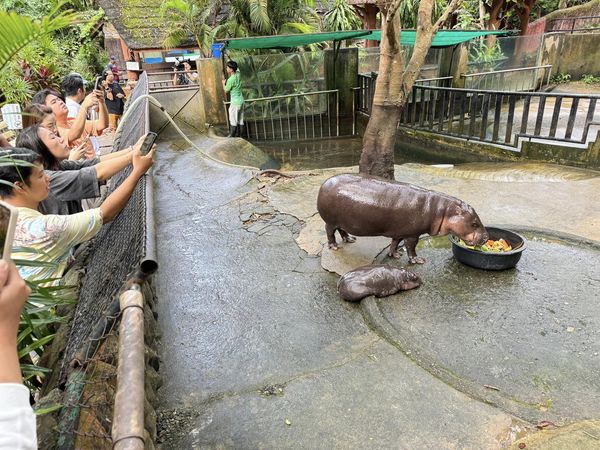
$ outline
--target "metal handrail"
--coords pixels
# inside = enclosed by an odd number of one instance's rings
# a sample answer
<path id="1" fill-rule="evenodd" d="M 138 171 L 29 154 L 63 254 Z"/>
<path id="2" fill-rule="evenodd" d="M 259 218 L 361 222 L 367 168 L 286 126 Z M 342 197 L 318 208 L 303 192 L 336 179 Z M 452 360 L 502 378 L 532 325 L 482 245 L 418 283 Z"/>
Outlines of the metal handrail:
<path id="1" fill-rule="evenodd" d="M 331 89 L 302 93 L 288 94 L 277 96 L 262 97 L 245 100 L 245 109 L 254 108 L 258 103 L 263 101 L 262 114 L 249 116 L 245 118 L 246 131 L 248 140 L 281 140 L 326 138 L 340 135 L 339 98 L 339 90 Z M 288 99 L 297 99 L 318 96 L 325 96 L 325 102 L 321 104 L 323 109 L 306 109 L 306 103 L 299 109 L 299 101 L 295 100 L 295 109 L 290 107 L 289 102 L 284 102 L 284 107 L 279 102 L 280 110 L 278 114 L 274 114 L 272 103 Z M 227 108 L 231 101 L 223 101 L 228 124 L 229 118 Z M 331 98 L 334 93 L 336 98 Z M 307 131 L 312 128 L 312 133 Z"/>
<path id="2" fill-rule="evenodd" d="M 470 77 L 483 76 L 493 74 L 502 73 L 515 72 L 533 70 L 537 70 L 541 69 L 552 68 L 552 65 L 542 65 L 540 66 L 535 66 L 523 68 L 509 69 L 497 70 L 493 71 L 483 72 L 468 74 L 460 74 L 461 77 L 465 78 Z M 453 77 L 448 77 L 451 78 Z"/>
<path id="3" fill-rule="evenodd" d="M 597 131 L 598 123 L 594 118 L 600 104 L 600 95 L 535 92 L 512 92 L 496 90 L 433 87 L 414 85 L 411 96 L 402 113 L 401 125 L 410 128 L 419 129 L 469 140 L 481 141 L 503 146 L 520 147 L 522 140 L 539 140 L 561 142 L 582 148 L 597 137 L 589 133 Z M 560 120 L 567 113 L 568 118 Z"/>
<path id="4" fill-rule="evenodd" d="M 277 100 L 285 98 L 298 97 L 309 95 L 313 95 L 330 93 L 339 92 L 338 90 L 324 90 L 320 91 L 316 91 L 305 93 L 288 94 L 279 96 L 263 97 L 251 99 L 244 100 L 245 103 L 249 103 L 258 101 L 273 100 Z M 232 102 L 227 101 L 223 102 L 228 105 Z"/>
<path id="5" fill-rule="evenodd" d="M 600 95 L 589 94 L 561 93 L 537 92 L 510 92 L 498 90 L 484 90 L 478 89 L 456 88 L 452 87 L 452 88 L 429 86 L 425 87 L 419 86 L 415 86 L 415 88 L 423 89 L 440 90 L 464 92 L 466 93 L 504 95 L 508 96 L 512 94 L 520 96 L 558 97 L 564 97 L 586 99 L 600 99 Z"/>
<path id="6" fill-rule="evenodd" d="M 420 79 L 415 80 L 415 83 L 421 82 L 426 82 L 442 80 L 446 80 L 453 79 L 453 77 L 451 76 L 447 76 L 445 77 L 436 77 L 432 78 Z"/>

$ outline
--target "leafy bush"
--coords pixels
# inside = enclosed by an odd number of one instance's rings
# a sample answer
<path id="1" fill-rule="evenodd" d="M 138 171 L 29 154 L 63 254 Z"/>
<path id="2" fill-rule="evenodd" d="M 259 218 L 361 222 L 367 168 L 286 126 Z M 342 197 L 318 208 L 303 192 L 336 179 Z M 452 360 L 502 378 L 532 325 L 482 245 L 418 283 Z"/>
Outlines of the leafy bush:
<path id="1" fill-rule="evenodd" d="M 600 77 L 589 74 L 584 74 L 581 79 L 582 82 L 587 85 L 593 85 L 600 84 Z"/>
<path id="2" fill-rule="evenodd" d="M 554 75 L 550 78 L 550 82 L 554 84 L 562 84 L 567 83 L 571 81 L 571 75 L 569 74 L 559 73 Z"/>

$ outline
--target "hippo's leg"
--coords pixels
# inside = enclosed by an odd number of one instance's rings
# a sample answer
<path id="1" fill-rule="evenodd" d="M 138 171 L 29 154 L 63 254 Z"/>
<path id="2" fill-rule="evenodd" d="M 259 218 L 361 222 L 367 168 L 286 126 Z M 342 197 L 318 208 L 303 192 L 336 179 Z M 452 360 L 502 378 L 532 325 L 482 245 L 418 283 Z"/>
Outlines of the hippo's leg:
<path id="1" fill-rule="evenodd" d="M 389 248 L 388 256 L 398 259 L 401 257 L 402 253 L 402 249 L 403 248 L 399 247 L 402 240 L 402 238 L 393 238 Z"/>
<path id="2" fill-rule="evenodd" d="M 416 248 L 419 238 L 405 238 L 405 246 L 407 250 L 408 255 L 410 264 L 423 264 L 426 260 L 416 255 Z"/>
<path id="3" fill-rule="evenodd" d="M 332 250 L 338 250 L 338 247 L 336 242 L 335 235 L 336 228 L 326 223 L 325 226 L 326 233 L 328 241 L 328 247 Z"/>
<path id="4" fill-rule="evenodd" d="M 356 241 L 356 238 L 348 233 L 344 230 L 340 228 L 337 229 L 341 236 L 343 241 L 347 243 L 352 243 Z"/>

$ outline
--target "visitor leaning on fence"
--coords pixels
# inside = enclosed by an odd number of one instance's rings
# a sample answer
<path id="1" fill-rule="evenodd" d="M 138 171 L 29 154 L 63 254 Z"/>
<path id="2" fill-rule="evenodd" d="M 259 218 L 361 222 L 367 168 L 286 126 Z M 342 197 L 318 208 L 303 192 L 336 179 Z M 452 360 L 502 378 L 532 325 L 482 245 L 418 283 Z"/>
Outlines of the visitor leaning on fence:
<path id="1" fill-rule="evenodd" d="M 154 147 L 147 155 L 142 156 L 139 151 L 134 152 L 132 159 L 133 167 L 130 174 L 104 201 L 100 207 L 71 215 L 44 215 L 38 211 L 39 204 L 48 197 L 49 187 L 49 179 L 44 170 L 42 158 L 32 150 L 21 148 L 14 148 L 1 151 L 0 154 L 33 164 L 30 166 L 5 165 L 0 167 L 0 180 L 13 184 L 0 183 L 0 198 L 19 210 L 13 247 L 13 258 L 44 263 L 48 262 L 55 263 L 49 267 L 20 266 L 19 270 L 24 279 L 31 281 L 45 281 L 46 286 L 54 286 L 58 284 L 70 259 L 75 246 L 89 240 L 100 231 L 102 224 L 112 221 L 126 205 L 139 180 L 153 164 Z"/>
<path id="2" fill-rule="evenodd" d="M 81 200 L 100 197 L 100 183 L 105 181 L 129 165 L 132 160 L 132 151 L 140 148 L 143 142 L 143 137 L 134 145 L 123 150 L 92 159 L 78 161 L 66 160 L 70 153 L 63 139 L 40 125 L 35 125 L 24 130 L 17 139 L 17 146 L 27 148 L 34 151 L 42 157 L 43 164 L 50 181 L 50 192 L 48 198 L 40 203 L 40 211 L 46 214 L 73 214 L 83 211 Z"/>
<path id="3" fill-rule="evenodd" d="M 31 291 L 19 274 L 18 270 L 13 263 L 0 260 L 0 406 L 0 450 L 37 450 L 36 420 L 29 402 L 30 392 L 23 384 L 17 350 L 17 336 L 22 308 Z"/>

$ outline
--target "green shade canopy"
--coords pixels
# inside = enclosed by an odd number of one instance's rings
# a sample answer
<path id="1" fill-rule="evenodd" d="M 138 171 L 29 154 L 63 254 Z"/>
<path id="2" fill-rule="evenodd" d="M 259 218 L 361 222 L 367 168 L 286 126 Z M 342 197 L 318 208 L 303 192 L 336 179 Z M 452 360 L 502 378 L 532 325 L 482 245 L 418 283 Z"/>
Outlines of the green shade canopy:
<path id="1" fill-rule="evenodd" d="M 482 36 L 491 35 L 505 35 L 512 34 L 512 31 L 500 31 L 470 30 L 466 31 L 460 30 L 443 30 L 437 32 L 434 36 L 431 47 L 444 47 L 453 46 Z M 401 45 L 414 46 L 416 35 L 416 30 L 401 30 Z M 381 30 L 374 30 L 370 35 L 364 37 L 364 39 L 381 41 Z"/>
<path id="2" fill-rule="evenodd" d="M 381 40 L 381 30 L 357 30 L 355 31 L 346 31 L 315 33 L 298 34 L 271 36 L 228 39 L 217 40 L 223 42 L 228 49 L 280 49 L 296 47 L 331 41 L 338 41 L 354 39 Z M 454 30 L 443 30 L 437 32 L 432 43 L 432 47 L 443 47 L 452 46 L 478 37 L 492 34 L 499 35 L 505 35 L 512 34 L 512 31 L 488 31 L 474 30 L 470 31 Z M 416 30 L 402 30 L 401 35 L 401 44 L 413 46 L 415 41 Z"/>
<path id="3" fill-rule="evenodd" d="M 218 42 L 225 42 L 227 49 L 279 49 L 295 47 L 299 47 L 312 44 L 330 41 L 336 41 L 362 38 L 371 34 L 371 30 L 358 30 L 353 31 L 329 32 L 283 35 L 260 37 L 254 37 L 230 39 L 219 40 Z"/>

